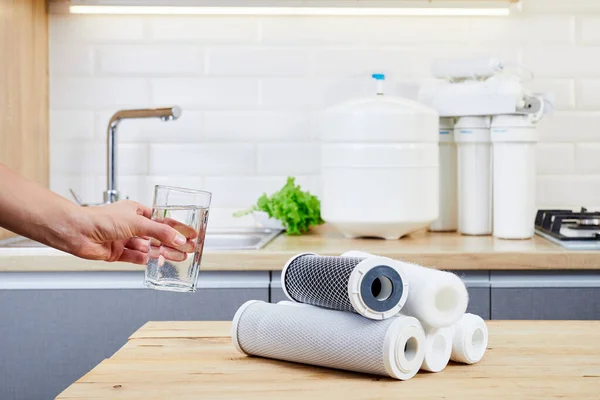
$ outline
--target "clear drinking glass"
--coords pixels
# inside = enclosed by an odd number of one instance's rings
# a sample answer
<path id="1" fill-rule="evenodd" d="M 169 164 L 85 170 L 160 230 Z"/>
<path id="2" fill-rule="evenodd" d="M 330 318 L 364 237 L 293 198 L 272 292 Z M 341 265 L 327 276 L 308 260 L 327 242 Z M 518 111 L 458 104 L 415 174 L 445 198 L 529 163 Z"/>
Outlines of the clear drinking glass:
<path id="1" fill-rule="evenodd" d="M 212 195 L 208 192 L 204 191 L 157 185 L 155 189 L 152 214 L 152 219 L 172 226 L 183 234 L 191 228 L 198 232 L 198 236 L 195 240 L 195 251 L 189 254 L 186 260 L 182 262 L 167 261 L 160 253 L 159 243 L 152 239 L 148 250 L 149 260 L 146 267 L 144 283 L 146 287 L 161 290 L 185 292 L 195 292 L 203 249 L 209 209 Z"/>

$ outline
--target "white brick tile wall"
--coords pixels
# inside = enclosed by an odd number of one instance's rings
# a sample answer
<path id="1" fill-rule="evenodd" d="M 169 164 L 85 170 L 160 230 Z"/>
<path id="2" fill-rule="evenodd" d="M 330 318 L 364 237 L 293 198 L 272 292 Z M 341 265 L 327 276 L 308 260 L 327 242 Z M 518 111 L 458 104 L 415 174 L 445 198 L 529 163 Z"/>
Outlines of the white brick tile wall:
<path id="1" fill-rule="evenodd" d="M 204 64 L 203 52 L 200 47 L 191 45 L 154 45 L 130 44 L 128 45 L 104 45 L 96 47 L 96 53 L 99 73 L 103 75 L 129 75 L 134 76 L 142 74 L 167 75 L 179 74 L 184 75 L 197 75 L 202 73 Z"/>
<path id="2" fill-rule="evenodd" d="M 576 88 L 577 108 L 581 109 L 600 110 L 600 79 L 582 79 L 576 81 Z"/>
<path id="3" fill-rule="evenodd" d="M 119 125 L 119 190 L 133 199 L 150 205 L 155 183 L 212 190 L 215 196 L 209 226 L 244 226 L 252 223 L 252 217 L 237 219 L 230 216 L 237 208 L 250 206 L 263 191 L 276 191 L 289 175 L 297 176 L 300 183 L 313 193 L 320 194 L 319 151 L 314 121 L 320 109 L 349 98 L 373 93 L 372 72 L 386 72 L 386 93 L 414 97 L 420 83 L 430 79 L 429 66 L 435 58 L 493 55 L 508 64 L 522 63 L 533 71 L 536 79 L 526 85 L 530 90 L 554 94 L 555 115 L 545 117 L 539 125 L 540 139 L 537 150 L 538 207 L 600 206 L 600 94 L 600 2 L 593 0 L 526 0 L 523 13 L 506 18 L 299 17 L 106 16 L 50 15 L 50 80 L 51 188 L 66 197 L 71 186 L 88 202 L 100 202 L 105 185 L 106 126 L 111 115 L 119 109 L 179 105 L 184 109 L 180 121 L 163 122 L 156 119 L 124 121 Z"/>
<path id="4" fill-rule="evenodd" d="M 404 76 L 415 72 L 414 64 L 415 56 L 414 52 L 410 50 L 400 48 L 394 49 L 355 49 L 327 49 L 321 50 L 316 53 L 315 66 L 315 72 L 319 75 L 331 75 L 337 77 L 343 76 L 362 75 L 369 77 L 370 73 L 379 71 L 392 73 L 394 77 Z"/>
<path id="5" fill-rule="evenodd" d="M 373 83 L 370 77 L 371 71 L 361 77 L 346 76 L 323 78 L 266 78 L 261 81 L 262 107 L 267 109 L 282 110 L 320 110 L 353 97 L 373 94 Z"/>
<path id="6" fill-rule="evenodd" d="M 151 175 L 235 175 L 254 175 L 255 163 L 254 144 L 151 144 L 149 162 Z"/>
<path id="7" fill-rule="evenodd" d="M 536 76 L 545 77 L 552 77 L 571 78 L 577 76 L 600 76 L 600 47 L 554 46 L 528 46 L 523 49 L 522 55 L 524 64 L 535 72 Z"/>
<path id="8" fill-rule="evenodd" d="M 148 105 L 150 101 L 150 86 L 148 80 L 137 78 L 83 78 L 61 77 L 52 77 L 50 81 L 50 101 L 52 109 L 83 109 L 92 110 L 96 108 L 121 107 L 137 107 Z"/>
<path id="9" fill-rule="evenodd" d="M 97 175 L 106 174 L 106 144 L 88 143 L 76 141 L 59 143 L 52 143 L 51 148 L 51 161 L 50 168 L 54 172 L 73 176 L 91 174 Z M 146 144 L 123 144 L 118 147 L 117 154 L 117 163 L 118 173 L 123 175 L 132 174 L 148 174 L 148 148 Z"/>
<path id="10" fill-rule="evenodd" d="M 320 147 L 315 143 L 297 143 L 293 144 L 258 144 L 257 160 L 258 162 L 257 172 L 261 175 L 308 175 L 320 173 Z"/>
<path id="11" fill-rule="evenodd" d="M 105 189 L 105 184 L 101 186 L 99 184 L 99 180 L 92 176 L 82 176 L 80 175 L 74 176 L 66 174 L 52 174 L 50 177 L 50 189 L 73 202 L 75 201 L 70 192 L 72 189 L 78 197 L 86 204 L 97 204 L 103 201 L 103 192 Z"/>
<path id="12" fill-rule="evenodd" d="M 70 110 L 50 110 L 50 138 L 51 142 L 56 143 L 73 139 L 92 139 L 94 135 L 94 114 L 92 111 Z"/>
<path id="13" fill-rule="evenodd" d="M 253 17 L 221 17 L 217 18 L 205 17 L 180 16 L 167 17 L 155 17 L 147 19 L 149 34 L 148 39 L 153 41 L 188 42 L 199 43 L 197 42 L 220 43 L 241 43 L 256 42 L 258 39 L 258 25 L 257 18 Z"/>
<path id="14" fill-rule="evenodd" d="M 533 15 L 527 15 L 521 16 L 517 15 L 512 18 L 469 18 L 470 31 L 469 41 L 473 43 L 497 43 L 505 45 L 509 43 L 517 45 L 523 45 L 550 44 L 555 45 L 572 43 L 575 39 L 575 17 L 571 15 L 547 15 L 543 16 Z"/>
<path id="15" fill-rule="evenodd" d="M 600 142 L 600 112 L 578 112 L 557 112 L 553 115 L 546 116 L 539 124 L 538 128 L 540 133 L 540 142 Z"/>
<path id="16" fill-rule="evenodd" d="M 52 15 L 49 27 L 49 32 L 51 43 L 87 43 L 110 42 L 123 42 L 140 41 L 144 39 L 144 19 L 132 16 L 116 16 L 82 15 L 75 16 L 69 15 Z"/>
<path id="17" fill-rule="evenodd" d="M 575 175 L 571 176 L 539 176 L 537 180 L 536 194 L 539 207 L 565 207 L 569 208 L 582 207 L 594 207 L 598 205 L 600 197 L 600 175 Z"/>
<path id="18" fill-rule="evenodd" d="M 578 18 L 578 25 L 580 37 L 581 42 L 585 44 L 600 44 L 600 16 L 583 16 Z"/>
<path id="19" fill-rule="evenodd" d="M 346 44 L 351 45 L 365 41 L 365 36 L 363 26 L 365 21 L 361 18 L 349 17 L 305 17 L 301 18 L 293 17 L 264 17 L 261 22 L 261 41 L 265 43 L 273 43 L 291 45 L 315 45 L 338 44 Z"/>
<path id="20" fill-rule="evenodd" d="M 259 84 L 258 80 L 247 78 L 167 78 L 163 79 L 153 79 L 152 84 L 153 99 L 155 103 L 177 104 L 183 107 L 214 109 L 236 109 L 257 107 L 259 98 Z"/>
<path id="21" fill-rule="evenodd" d="M 469 18 L 459 17 L 443 19 L 434 19 L 423 17 L 405 18 L 401 19 L 394 17 L 380 17 L 360 21 L 368 42 L 380 44 L 406 44 L 449 43 L 453 44 L 466 42 L 469 38 Z"/>
<path id="22" fill-rule="evenodd" d="M 575 106 L 575 96 L 574 81 L 570 79 L 537 78 L 526 85 L 531 90 L 538 93 L 544 93 L 552 96 L 552 98 L 555 110 L 572 110 Z"/>
<path id="23" fill-rule="evenodd" d="M 210 48 L 207 55 L 208 74 L 220 76 L 301 76 L 309 74 L 312 69 L 312 55 L 309 51 L 303 50 L 268 48 L 257 48 L 250 46 L 243 47 Z"/>
<path id="24" fill-rule="evenodd" d="M 117 133 L 119 143 L 142 142 L 154 143 L 193 142 L 198 142 L 202 140 L 203 125 L 202 112 L 185 109 L 179 119 L 165 122 L 157 118 L 141 119 L 129 119 L 123 120 L 119 123 Z M 106 142 L 108 124 L 111 117 L 116 110 L 104 111 L 95 113 L 95 137 L 98 142 Z M 160 106 L 170 106 L 173 104 L 164 104 Z"/>
<path id="25" fill-rule="evenodd" d="M 49 52 L 49 64 L 54 76 L 64 75 L 67 76 L 87 76 L 92 75 L 94 60 L 92 46 L 87 45 L 67 44 L 56 44 L 52 43 Z"/>
<path id="26" fill-rule="evenodd" d="M 204 136 L 206 140 L 223 142 L 234 141 L 300 141 L 308 139 L 310 134 L 310 124 L 308 114 L 296 112 L 250 111 L 231 112 L 227 111 L 209 111 L 204 114 Z"/>
<path id="27" fill-rule="evenodd" d="M 537 161 L 536 172 L 539 174 L 573 174 L 575 170 L 575 146 L 571 143 L 539 143 L 537 146 L 536 163 Z"/>
<path id="28" fill-rule="evenodd" d="M 576 170 L 581 173 L 600 174 L 600 143 L 577 143 L 575 146 L 575 150 Z M 600 199 L 597 200 L 600 204 Z"/>
<path id="29" fill-rule="evenodd" d="M 269 195 L 278 190 L 286 183 L 286 176 L 240 177 L 210 177 L 209 175 L 206 179 L 205 189 L 213 193 L 213 205 L 216 207 L 229 208 L 233 208 L 237 207 L 241 209 L 251 207 L 264 192 Z M 303 183 L 303 177 L 298 177 L 296 182 Z"/>

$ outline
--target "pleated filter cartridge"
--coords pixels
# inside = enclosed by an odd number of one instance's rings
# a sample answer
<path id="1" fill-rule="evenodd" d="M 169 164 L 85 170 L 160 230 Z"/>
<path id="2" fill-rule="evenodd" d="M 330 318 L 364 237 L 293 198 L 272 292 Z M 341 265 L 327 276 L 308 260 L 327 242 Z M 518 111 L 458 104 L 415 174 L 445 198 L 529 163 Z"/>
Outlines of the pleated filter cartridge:
<path id="1" fill-rule="evenodd" d="M 245 354 L 318 366 L 392 377 L 401 380 L 410 379 L 417 373 L 423 363 L 425 334 L 421 324 L 416 318 L 398 315 L 382 320 L 372 320 L 357 314 L 307 305 L 275 304 L 252 300 L 242 305 L 234 317 L 232 327 L 232 338 L 234 346 L 241 352 Z"/>
<path id="2" fill-rule="evenodd" d="M 400 311 L 409 297 L 410 287 L 400 263 L 389 258 L 373 256 L 360 257 L 321 256 L 311 253 L 297 255 L 289 260 L 282 270 L 281 281 L 282 288 L 288 298 L 295 302 L 308 304 L 336 310 L 354 312 L 371 319 L 385 319 L 395 315 Z"/>

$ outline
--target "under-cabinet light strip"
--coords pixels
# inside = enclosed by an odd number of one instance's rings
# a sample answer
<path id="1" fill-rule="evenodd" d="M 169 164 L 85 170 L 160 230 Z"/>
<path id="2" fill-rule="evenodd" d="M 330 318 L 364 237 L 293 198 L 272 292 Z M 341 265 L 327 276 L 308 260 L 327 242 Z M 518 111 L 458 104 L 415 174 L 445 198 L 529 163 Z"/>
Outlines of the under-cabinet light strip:
<path id="1" fill-rule="evenodd" d="M 356 8 L 334 7 L 216 7 L 154 6 L 101 6 L 71 5 L 70 12 L 76 14 L 121 14 L 154 15 L 222 15 L 297 15 L 301 16 L 316 15 L 343 16 L 507 16 L 511 13 L 509 8 L 410 8 Z"/>

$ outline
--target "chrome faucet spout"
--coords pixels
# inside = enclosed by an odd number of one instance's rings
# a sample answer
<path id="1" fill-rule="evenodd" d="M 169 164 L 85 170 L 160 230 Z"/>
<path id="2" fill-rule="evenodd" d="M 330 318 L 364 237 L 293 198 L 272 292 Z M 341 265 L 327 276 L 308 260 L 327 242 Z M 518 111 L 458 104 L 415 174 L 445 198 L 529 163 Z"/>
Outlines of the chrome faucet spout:
<path id="1" fill-rule="evenodd" d="M 164 121 L 177 120 L 182 114 L 181 108 L 174 106 L 172 107 L 148 109 L 137 109 L 121 110 L 115 113 L 111 118 L 108 125 L 107 134 L 107 189 L 104 193 L 104 203 L 112 203 L 119 200 L 119 193 L 117 187 L 117 159 L 116 142 L 117 128 L 120 122 L 125 119 L 158 118 Z"/>

